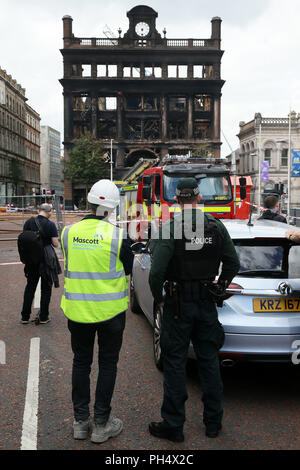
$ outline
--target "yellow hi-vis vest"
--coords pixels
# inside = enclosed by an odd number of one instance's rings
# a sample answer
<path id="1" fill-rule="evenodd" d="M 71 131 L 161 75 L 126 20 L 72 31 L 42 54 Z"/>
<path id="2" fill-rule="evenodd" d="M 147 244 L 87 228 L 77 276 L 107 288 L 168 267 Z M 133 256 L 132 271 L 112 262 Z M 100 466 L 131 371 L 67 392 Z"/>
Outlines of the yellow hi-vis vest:
<path id="1" fill-rule="evenodd" d="M 123 230 L 103 220 L 89 218 L 64 228 L 61 237 L 62 246 L 64 257 L 65 281 L 61 304 L 61 308 L 68 319 L 81 323 L 95 323 L 105 321 L 128 309 L 128 288 L 123 264 L 119 258 L 123 234 Z"/>

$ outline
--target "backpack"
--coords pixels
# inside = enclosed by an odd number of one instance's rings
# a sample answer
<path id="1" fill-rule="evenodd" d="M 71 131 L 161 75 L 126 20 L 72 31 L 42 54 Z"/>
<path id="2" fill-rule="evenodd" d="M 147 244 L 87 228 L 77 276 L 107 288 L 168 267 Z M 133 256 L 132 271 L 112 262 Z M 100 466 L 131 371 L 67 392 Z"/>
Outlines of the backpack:
<path id="1" fill-rule="evenodd" d="M 18 250 L 21 262 L 26 265 L 39 265 L 43 258 L 44 249 L 42 239 L 43 231 L 41 225 L 36 217 L 31 219 L 31 229 L 33 226 L 33 220 L 36 224 L 39 230 L 24 230 L 18 237 L 17 246 L 18 244 Z"/>

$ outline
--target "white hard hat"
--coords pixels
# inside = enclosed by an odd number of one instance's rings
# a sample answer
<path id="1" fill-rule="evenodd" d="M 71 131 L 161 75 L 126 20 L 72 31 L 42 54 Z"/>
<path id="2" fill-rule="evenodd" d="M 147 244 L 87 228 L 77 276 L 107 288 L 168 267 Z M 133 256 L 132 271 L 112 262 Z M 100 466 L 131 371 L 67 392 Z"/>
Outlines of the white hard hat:
<path id="1" fill-rule="evenodd" d="M 119 205 L 120 201 L 119 191 L 116 185 L 111 181 L 107 179 L 102 179 L 95 183 L 88 194 L 87 198 L 89 203 L 107 207 L 105 208 L 114 209 Z"/>

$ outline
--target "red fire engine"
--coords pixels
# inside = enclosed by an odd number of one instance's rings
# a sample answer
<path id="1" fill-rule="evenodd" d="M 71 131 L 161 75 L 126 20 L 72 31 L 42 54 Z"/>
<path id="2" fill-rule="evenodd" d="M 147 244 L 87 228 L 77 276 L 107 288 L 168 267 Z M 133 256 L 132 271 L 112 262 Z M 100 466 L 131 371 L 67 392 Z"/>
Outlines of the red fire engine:
<path id="1" fill-rule="evenodd" d="M 168 156 L 163 159 L 160 166 L 151 167 L 146 169 L 139 181 L 135 198 L 132 193 L 126 207 L 127 218 L 131 219 L 136 217 L 149 220 L 158 219 L 160 223 L 167 220 L 181 209 L 174 199 L 177 185 L 180 178 L 191 176 L 197 180 L 202 197 L 199 208 L 217 218 L 230 219 L 245 219 L 249 218 L 250 198 L 252 182 L 250 177 L 241 178 L 231 175 L 229 170 L 221 159 L 212 159 L 184 156 Z M 124 187 L 123 195 L 127 194 Z"/>

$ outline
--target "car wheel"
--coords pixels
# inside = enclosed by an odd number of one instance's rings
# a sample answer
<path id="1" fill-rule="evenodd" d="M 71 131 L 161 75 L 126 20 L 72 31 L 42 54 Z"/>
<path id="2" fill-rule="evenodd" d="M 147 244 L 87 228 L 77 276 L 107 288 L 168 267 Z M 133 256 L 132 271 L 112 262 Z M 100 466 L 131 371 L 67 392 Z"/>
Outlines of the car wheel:
<path id="1" fill-rule="evenodd" d="M 141 307 L 140 307 L 136 297 L 132 276 L 130 276 L 130 308 L 133 314 L 138 314 L 142 313 Z"/>
<path id="2" fill-rule="evenodd" d="M 158 369 L 162 371 L 163 369 L 163 361 L 161 349 L 160 342 L 162 323 L 162 314 L 163 316 L 162 308 L 158 306 L 156 306 L 154 312 L 153 336 L 153 344 L 154 358 L 155 364 Z"/>

